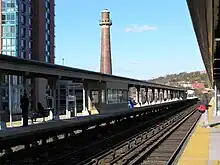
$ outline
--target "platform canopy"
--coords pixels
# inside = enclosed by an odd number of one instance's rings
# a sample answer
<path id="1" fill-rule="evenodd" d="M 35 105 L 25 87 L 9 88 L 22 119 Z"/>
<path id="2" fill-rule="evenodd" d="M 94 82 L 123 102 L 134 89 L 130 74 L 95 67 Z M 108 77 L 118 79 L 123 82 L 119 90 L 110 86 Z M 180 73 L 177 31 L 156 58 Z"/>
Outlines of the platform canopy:
<path id="1" fill-rule="evenodd" d="M 210 81 L 213 87 L 215 80 L 220 80 L 220 35 L 219 14 L 219 0 L 187 0 L 187 2 L 191 17 L 193 25 L 197 39 L 199 45 L 202 58 L 205 65 L 206 70 Z"/>

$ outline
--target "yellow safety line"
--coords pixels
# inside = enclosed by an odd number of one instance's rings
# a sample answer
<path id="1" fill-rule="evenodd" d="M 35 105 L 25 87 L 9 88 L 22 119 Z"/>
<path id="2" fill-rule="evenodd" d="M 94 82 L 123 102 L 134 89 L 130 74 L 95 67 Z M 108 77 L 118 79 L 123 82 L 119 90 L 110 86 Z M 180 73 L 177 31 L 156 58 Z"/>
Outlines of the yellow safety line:
<path id="1" fill-rule="evenodd" d="M 19 121 L 13 121 L 12 124 L 13 127 L 17 127 L 21 126 L 22 123 L 21 120 L 17 120 Z M 37 118 L 37 122 L 43 122 L 43 118 Z M 60 115 L 60 119 L 65 119 L 65 115 Z M 6 125 L 8 129 L 10 126 L 10 122 L 7 122 Z M 48 121 L 48 117 L 45 117 L 45 121 Z"/>
<path id="2" fill-rule="evenodd" d="M 212 98 L 209 104 L 210 106 L 211 104 L 211 106 L 208 111 L 208 115 L 209 119 L 208 117 L 210 123 L 211 121 L 212 123 L 213 117 L 214 103 L 214 98 Z"/>
<path id="3" fill-rule="evenodd" d="M 220 161 L 218 160 L 213 160 L 211 165 L 220 165 Z"/>

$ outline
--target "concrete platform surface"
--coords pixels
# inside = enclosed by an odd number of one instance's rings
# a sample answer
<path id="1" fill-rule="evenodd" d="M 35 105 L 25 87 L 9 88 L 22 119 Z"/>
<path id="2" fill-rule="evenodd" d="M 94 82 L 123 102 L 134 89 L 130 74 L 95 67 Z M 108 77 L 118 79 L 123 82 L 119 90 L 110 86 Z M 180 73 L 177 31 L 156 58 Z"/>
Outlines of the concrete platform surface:
<path id="1" fill-rule="evenodd" d="M 210 102 L 211 107 L 209 108 L 208 113 L 209 123 L 210 123 L 212 127 L 208 128 L 203 128 L 201 125 L 201 121 L 199 121 L 194 131 L 190 137 L 183 151 L 179 160 L 178 161 L 177 165 L 220 165 L 220 128 L 218 128 L 215 124 L 219 125 L 216 123 L 220 122 L 220 116 L 213 116 L 214 101 L 214 97 Z"/>

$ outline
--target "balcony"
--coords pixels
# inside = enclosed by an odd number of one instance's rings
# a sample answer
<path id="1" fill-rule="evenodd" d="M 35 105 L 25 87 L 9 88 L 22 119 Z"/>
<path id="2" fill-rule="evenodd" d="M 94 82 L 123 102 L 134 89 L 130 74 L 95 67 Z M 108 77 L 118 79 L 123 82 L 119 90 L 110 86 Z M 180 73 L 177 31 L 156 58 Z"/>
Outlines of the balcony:
<path id="1" fill-rule="evenodd" d="M 112 24 L 112 20 L 108 19 L 104 19 L 106 20 L 100 20 L 99 26 L 100 24 L 100 26 L 103 25 L 107 25 L 111 26 Z"/>

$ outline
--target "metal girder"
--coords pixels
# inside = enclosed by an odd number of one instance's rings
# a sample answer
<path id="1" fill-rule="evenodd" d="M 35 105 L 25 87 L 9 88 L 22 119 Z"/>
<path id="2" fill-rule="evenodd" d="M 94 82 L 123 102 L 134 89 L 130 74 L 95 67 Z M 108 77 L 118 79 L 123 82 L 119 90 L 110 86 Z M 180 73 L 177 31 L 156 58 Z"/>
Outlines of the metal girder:
<path id="1" fill-rule="evenodd" d="M 152 83 L 145 81 L 128 78 L 117 76 L 104 74 L 97 72 L 90 71 L 74 68 L 63 66 L 45 63 L 37 61 L 30 60 L 26 60 L 10 56 L 0 55 L 0 70 L 4 71 L 6 73 L 14 75 L 18 74 L 19 75 L 25 75 L 28 71 L 28 74 L 33 76 L 40 77 L 48 78 L 49 77 L 59 77 L 62 79 L 67 79 L 71 80 L 76 79 L 84 79 L 96 81 L 114 82 L 118 82 L 122 83 L 131 84 L 138 86 L 145 86 L 153 88 L 159 88 L 175 90 L 185 91 L 185 89 L 176 87 L 172 87 L 164 85 L 153 83 Z"/>

